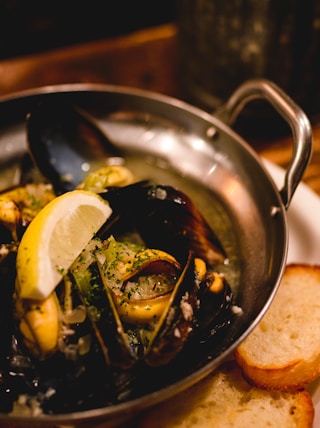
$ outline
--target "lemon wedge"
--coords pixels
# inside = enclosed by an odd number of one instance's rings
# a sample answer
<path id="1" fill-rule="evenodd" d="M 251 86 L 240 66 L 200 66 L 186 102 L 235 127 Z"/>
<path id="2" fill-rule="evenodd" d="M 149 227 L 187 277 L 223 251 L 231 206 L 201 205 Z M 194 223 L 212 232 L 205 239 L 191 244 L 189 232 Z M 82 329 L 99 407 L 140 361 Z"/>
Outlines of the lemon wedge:
<path id="1" fill-rule="evenodd" d="M 111 214 L 112 210 L 107 202 L 94 192 L 82 190 L 75 190 L 66 193 L 56 198 L 45 206 L 36 216 L 29 225 L 22 238 L 17 252 L 17 290 L 21 298 L 42 300 L 48 297 L 53 291 L 71 265 L 91 239 Z"/>

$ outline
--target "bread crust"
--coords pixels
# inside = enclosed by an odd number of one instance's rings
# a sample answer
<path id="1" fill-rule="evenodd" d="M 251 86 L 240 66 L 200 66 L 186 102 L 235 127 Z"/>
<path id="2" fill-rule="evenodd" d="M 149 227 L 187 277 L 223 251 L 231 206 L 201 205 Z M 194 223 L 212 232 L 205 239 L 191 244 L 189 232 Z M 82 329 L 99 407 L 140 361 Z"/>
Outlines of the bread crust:
<path id="1" fill-rule="evenodd" d="M 320 364 L 320 357 L 316 360 L 303 362 L 305 361 L 294 362 L 278 368 L 264 367 L 260 368 L 254 365 L 250 365 L 242 353 L 236 350 L 236 359 L 243 372 L 244 375 L 248 382 L 257 387 L 267 389 L 290 391 L 302 390 L 310 383 L 317 378 L 320 374 L 319 368 Z"/>
<path id="2" fill-rule="evenodd" d="M 254 330 L 235 351 L 235 358 L 242 370 L 244 375 L 252 384 L 261 388 L 292 391 L 302 389 L 320 375 L 320 310 L 320 266 L 303 264 L 290 264 L 286 268 L 276 296 L 265 316 Z"/>

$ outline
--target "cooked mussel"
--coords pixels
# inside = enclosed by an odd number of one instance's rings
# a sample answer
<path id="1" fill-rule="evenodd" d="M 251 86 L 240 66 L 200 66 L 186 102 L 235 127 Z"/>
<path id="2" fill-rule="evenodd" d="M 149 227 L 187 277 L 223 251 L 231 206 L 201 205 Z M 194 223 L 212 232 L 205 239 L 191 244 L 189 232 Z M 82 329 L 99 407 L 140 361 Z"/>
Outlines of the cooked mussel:
<path id="1" fill-rule="evenodd" d="M 56 193 L 62 193 L 73 189 L 84 180 L 87 174 L 105 165 L 123 163 L 123 159 L 119 150 L 99 127 L 90 115 L 78 107 L 69 104 L 56 101 L 41 102 L 30 111 L 27 117 L 27 138 L 28 148 L 31 158 L 42 174 L 54 187 Z"/>
<path id="2" fill-rule="evenodd" d="M 56 351 L 59 337 L 60 319 L 60 307 L 55 293 L 52 293 L 49 297 L 41 301 L 28 299 L 22 299 L 15 293 L 15 309 L 20 331 L 23 338 L 23 343 L 31 354 L 40 360 L 48 358 L 50 356 Z"/>
<path id="3" fill-rule="evenodd" d="M 101 245 L 97 245 L 94 253 L 85 251 L 78 262 L 71 269 L 71 273 L 89 310 L 93 323 L 98 330 L 102 348 L 108 357 L 109 363 L 123 367 L 131 366 L 136 361 L 141 358 L 152 364 L 151 350 L 159 338 L 161 326 L 173 326 L 173 320 L 180 317 L 180 325 L 182 318 L 182 307 L 178 301 L 186 290 L 191 289 L 194 282 L 187 281 L 186 273 L 190 268 L 190 259 L 184 269 L 175 258 L 165 252 L 154 249 L 147 249 L 139 245 L 126 242 L 117 242 L 112 236 Z M 175 342 L 171 341 L 171 354 L 179 351 L 182 347 L 187 335 L 180 332 L 180 336 L 176 335 Z M 188 329 L 192 329 L 193 317 L 186 317 L 183 323 L 188 323 Z M 176 319 L 175 329 L 178 329 L 179 323 Z M 162 354 L 162 363 L 165 364 L 165 356 Z M 185 294 L 185 306 L 189 299 Z M 195 297 L 192 306 L 196 305 Z M 175 311 L 181 315 L 174 315 Z M 90 264 L 88 268 L 88 259 Z"/>
<path id="4" fill-rule="evenodd" d="M 50 201 L 55 198 L 55 194 L 50 184 L 38 183 L 40 184 L 28 184 L 24 186 L 16 186 L 0 193 L 0 242 L 2 243 L 11 242 L 11 240 L 18 241 L 25 229 L 39 211 Z"/>
<path id="5" fill-rule="evenodd" d="M 226 261 L 227 255 L 219 239 L 191 199 L 183 192 L 171 186 L 154 184 L 144 181 L 120 188 L 114 188 L 101 195 L 109 201 L 114 213 L 113 218 L 118 215 L 119 219 L 115 224 L 112 220 L 100 231 L 100 235 L 113 233 L 113 225 L 118 231 L 128 228 L 128 223 L 135 227 L 148 247 L 163 249 L 179 259 L 184 257 L 186 249 L 192 250 L 196 256 L 203 259 L 212 266 L 217 263 L 222 263 Z"/>

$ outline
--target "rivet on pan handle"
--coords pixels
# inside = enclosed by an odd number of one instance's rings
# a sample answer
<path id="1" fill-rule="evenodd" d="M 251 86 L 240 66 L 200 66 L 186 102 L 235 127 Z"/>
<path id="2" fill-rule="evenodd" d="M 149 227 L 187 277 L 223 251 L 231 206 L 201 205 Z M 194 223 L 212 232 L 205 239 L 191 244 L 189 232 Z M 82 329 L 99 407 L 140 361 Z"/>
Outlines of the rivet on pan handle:
<path id="1" fill-rule="evenodd" d="M 216 115 L 227 124 L 232 125 L 246 104 L 255 99 L 264 99 L 269 102 L 290 126 L 293 136 L 293 153 L 292 158 L 285 175 L 283 188 L 279 191 L 285 208 L 288 208 L 292 197 L 302 177 L 311 157 L 313 141 L 311 125 L 306 115 L 301 109 L 285 92 L 272 82 L 264 79 L 254 79 L 245 82 L 237 88 Z"/>

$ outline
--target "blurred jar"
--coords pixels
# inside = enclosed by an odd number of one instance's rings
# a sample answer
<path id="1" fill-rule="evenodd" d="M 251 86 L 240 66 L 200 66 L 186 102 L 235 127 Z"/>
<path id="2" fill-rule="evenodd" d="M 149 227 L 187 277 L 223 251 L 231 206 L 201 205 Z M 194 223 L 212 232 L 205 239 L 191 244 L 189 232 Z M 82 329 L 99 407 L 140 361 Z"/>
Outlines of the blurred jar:
<path id="1" fill-rule="evenodd" d="M 262 77 L 272 80 L 288 93 L 305 111 L 310 117 L 320 113 L 320 0 L 177 0 L 178 43 L 181 65 L 181 78 L 184 98 L 196 105 L 211 111 L 219 107 L 229 96 L 237 86 L 247 79 Z M 268 105 L 255 106 L 248 109 L 247 114 L 251 117 L 268 117 L 270 113 Z"/>

